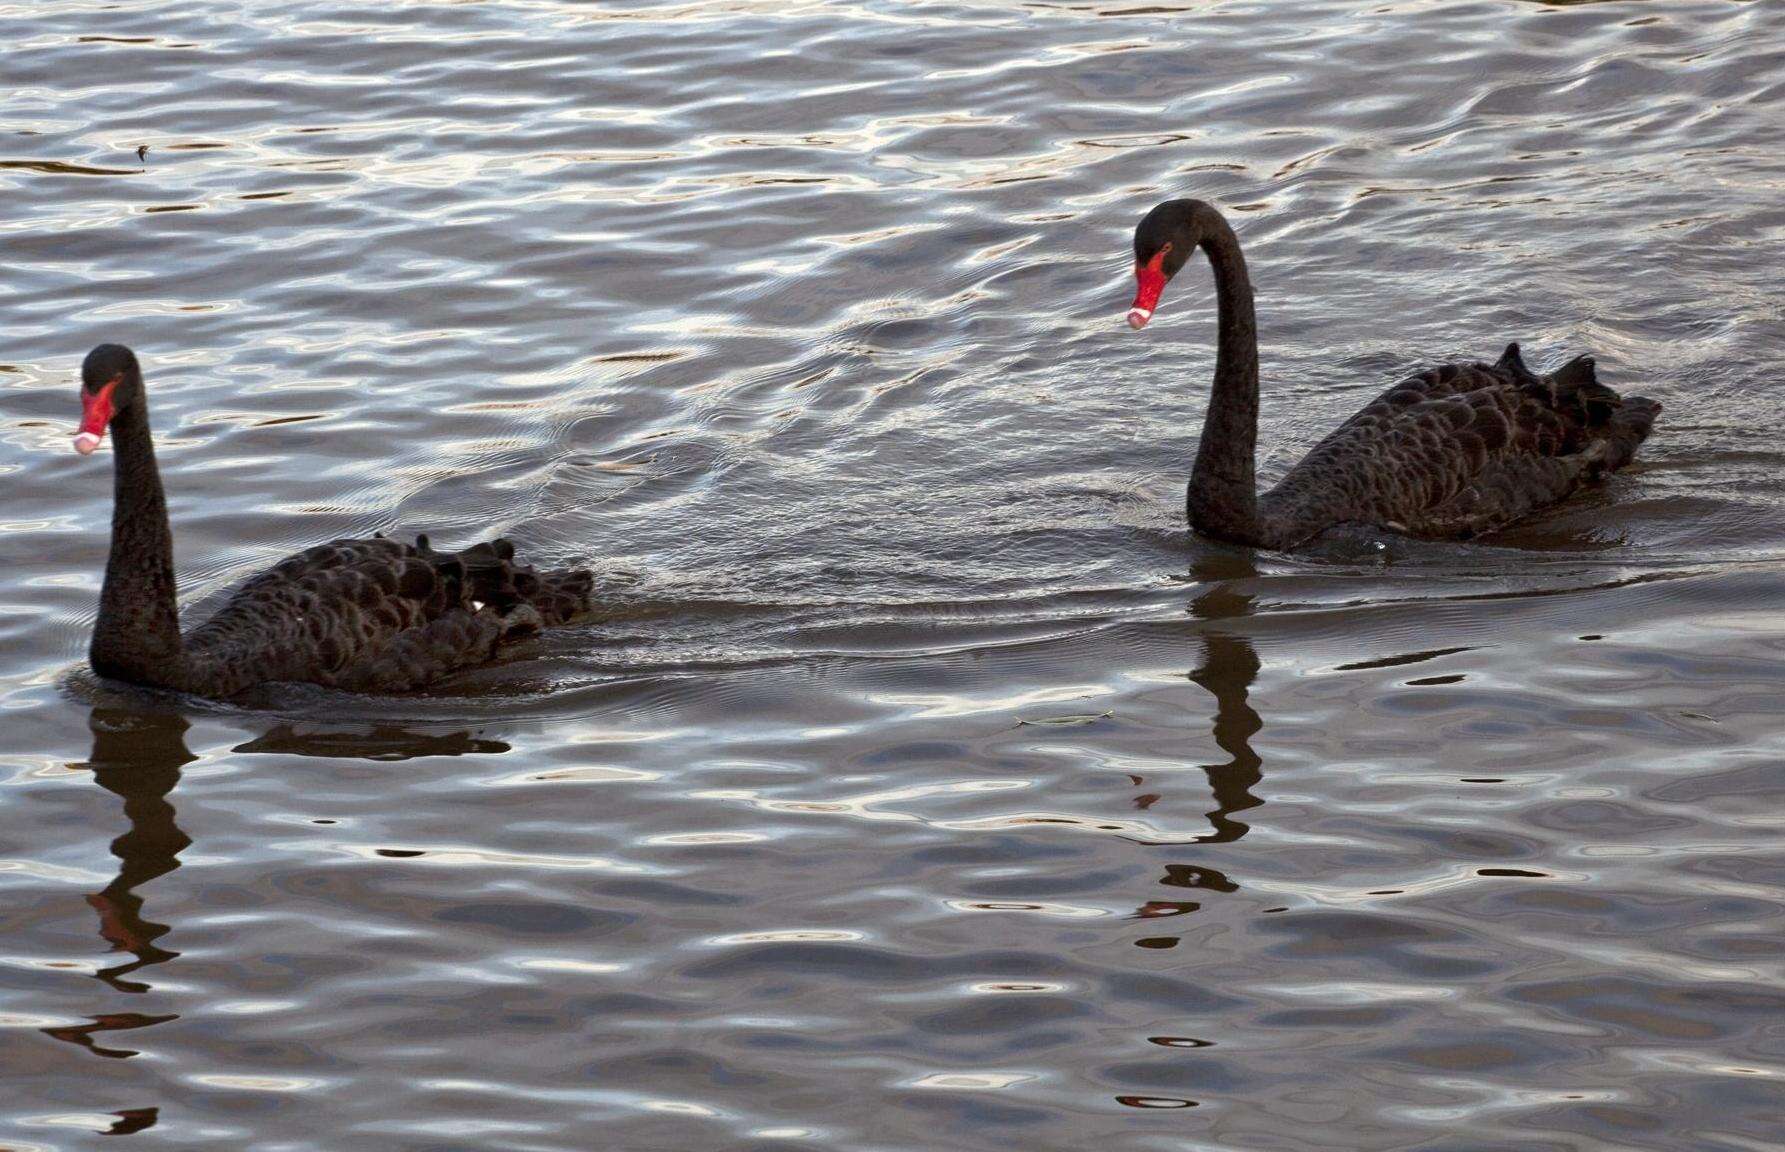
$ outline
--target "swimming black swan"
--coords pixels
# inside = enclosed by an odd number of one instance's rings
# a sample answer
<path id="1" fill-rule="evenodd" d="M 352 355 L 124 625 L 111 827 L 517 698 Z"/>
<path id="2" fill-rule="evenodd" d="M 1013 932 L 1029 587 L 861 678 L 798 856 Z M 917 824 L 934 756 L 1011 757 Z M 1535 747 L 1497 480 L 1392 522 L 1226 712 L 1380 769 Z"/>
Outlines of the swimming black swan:
<path id="1" fill-rule="evenodd" d="M 1315 446 L 1274 488 L 1260 496 L 1254 484 L 1254 452 L 1258 403 L 1258 362 L 1252 289 L 1237 238 L 1218 211 L 1199 200 L 1173 200 L 1158 205 L 1138 224 L 1134 241 L 1138 290 L 1127 320 L 1137 330 L 1151 319 L 1166 284 L 1199 246 L 1207 253 L 1218 288 L 1218 345 L 1212 393 L 1188 490 L 1188 517 L 1193 528 L 1213 537 L 1278 550 L 1292 548 L 1329 528 L 1349 523 L 1423 537 L 1465 538 L 1497 529 L 1569 495 L 1584 482 L 1628 464 L 1662 407 L 1651 399 L 1624 396 L 1596 382 L 1593 359 L 1581 355 L 1547 376 L 1530 372 L 1512 343 L 1496 363 L 1449 364 L 1427 370 L 1392 387 Z"/>
<path id="2" fill-rule="evenodd" d="M 210 697 L 225 698 L 266 682 L 308 682 L 361 691 L 402 691 L 420 687 L 455 670 L 488 661 L 502 644 L 589 610 L 594 580 L 585 570 L 536 573 L 513 563 L 513 547 L 501 538 L 454 553 L 433 551 L 425 535 L 411 545 L 384 538 L 333 541 L 292 556 L 246 582 L 208 621 L 180 635 L 169 523 L 151 439 L 144 384 L 135 354 L 124 346 L 108 344 L 93 348 L 82 365 L 82 421 L 73 445 L 83 456 L 94 452 L 109 425 L 115 444 L 112 543 L 88 659 L 98 675 Z"/>

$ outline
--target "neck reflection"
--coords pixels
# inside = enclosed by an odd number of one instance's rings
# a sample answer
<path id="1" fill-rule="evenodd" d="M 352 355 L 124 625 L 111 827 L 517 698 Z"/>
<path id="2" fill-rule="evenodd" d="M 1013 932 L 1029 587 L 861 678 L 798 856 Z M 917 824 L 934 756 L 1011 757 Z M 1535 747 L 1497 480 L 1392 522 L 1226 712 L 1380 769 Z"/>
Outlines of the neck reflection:
<path id="1" fill-rule="evenodd" d="M 1236 631 L 1212 627 L 1203 630 L 1204 658 L 1187 677 L 1216 699 L 1213 733 L 1217 746 L 1229 757 L 1225 762 L 1200 765 L 1207 777 L 1217 806 L 1207 814 L 1213 829 L 1203 842 L 1232 842 L 1244 836 L 1251 827 L 1233 815 L 1262 804 L 1251 790 L 1262 778 L 1262 760 L 1251 746 L 1251 738 L 1263 728 L 1262 720 L 1247 699 L 1261 665 L 1250 640 Z M 1238 583 L 1258 576 L 1250 550 L 1223 550 L 1199 556 L 1192 564 L 1192 574 L 1207 587 L 1190 603 L 1189 612 L 1195 619 L 1207 621 L 1235 620 L 1253 614 L 1254 597 Z"/>
<path id="2" fill-rule="evenodd" d="M 156 715 L 100 708 L 89 717 L 94 740 L 88 764 L 98 785 L 120 797 L 129 828 L 110 845 L 120 864 L 118 874 L 106 887 L 86 898 L 100 916 L 100 934 L 118 951 L 129 953 L 133 960 L 95 974 L 121 992 L 146 992 L 149 985 L 125 978 L 142 968 L 166 962 L 179 954 L 161 947 L 157 942 L 170 928 L 144 917 L 144 899 L 135 889 L 180 867 L 178 855 L 192 842 L 176 824 L 174 809 L 167 797 L 179 781 L 182 767 L 196 758 L 183 742 L 188 722 L 176 715 Z"/>
<path id="3" fill-rule="evenodd" d="M 1186 677 L 1216 699 L 1212 729 L 1217 747 L 1228 756 L 1227 761 L 1201 764 L 1216 806 L 1204 815 L 1212 830 L 1187 842 L 1203 844 L 1237 842 L 1251 827 L 1234 815 L 1262 804 L 1251 790 L 1262 778 L 1262 760 L 1251 746 L 1251 738 L 1263 728 L 1262 720 L 1247 700 L 1261 664 L 1249 639 L 1235 631 L 1217 627 L 1202 628 L 1203 660 Z M 1192 618 L 1203 621 L 1233 620 L 1253 614 L 1254 597 L 1238 584 L 1257 575 L 1250 550 L 1217 548 L 1194 559 L 1191 571 L 1203 588 L 1187 608 Z M 1197 894 L 1237 892 L 1239 885 L 1219 869 L 1204 863 L 1169 863 L 1159 883 L 1171 888 L 1197 890 Z M 1184 898 L 1189 893 L 1173 892 L 1172 898 L 1149 900 L 1137 907 L 1133 919 L 1153 920 L 1190 914 L 1200 909 L 1202 901 Z M 1177 935 L 1141 936 L 1132 943 L 1152 950 L 1176 947 Z M 1136 805 L 1145 808 L 1160 798 L 1156 793 L 1137 798 Z"/>
<path id="4" fill-rule="evenodd" d="M 196 758 L 183 743 L 188 724 L 179 716 L 146 714 L 117 709 L 95 708 L 89 719 L 94 741 L 87 766 L 100 786 L 121 798 L 129 828 L 110 845 L 120 864 L 116 878 L 86 900 L 99 916 L 99 933 L 115 951 L 130 955 L 130 961 L 96 971 L 95 977 L 121 993 L 148 993 L 150 984 L 130 977 L 141 970 L 174 959 L 178 954 L 157 943 L 171 928 L 146 917 L 137 887 L 179 868 L 178 856 L 191 842 L 175 823 L 174 809 L 166 798 L 179 781 L 181 767 Z M 137 1055 L 136 1050 L 102 1044 L 95 1038 L 103 1033 L 136 1030 L 176 1019 L 176 1015 L 150 1015 L 134 1012 L 112 1012 L 90 1017 L 90 1023 L 43 1029 L 52 1037 L 87 1049 L 95 1055 L 122 1059 Z"/>

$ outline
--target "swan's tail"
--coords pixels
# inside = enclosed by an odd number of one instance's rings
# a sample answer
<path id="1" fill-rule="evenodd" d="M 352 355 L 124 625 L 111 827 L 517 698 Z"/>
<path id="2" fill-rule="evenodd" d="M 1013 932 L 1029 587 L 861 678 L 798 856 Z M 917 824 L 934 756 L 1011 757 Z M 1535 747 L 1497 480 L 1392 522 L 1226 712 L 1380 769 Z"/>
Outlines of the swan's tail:
<path id="1" fill-rule="evenodd" d="M 1577 412 L 1595 443 L 1598 471 L 1616 471 L 1628 464 L 1648 435 L 1661 409 L 1660 403 L 1645 397 L 1626 397 L 1597 381 L 1595 360 L 1583 354 L 1559 368 L 1549 377 L 1558 408 Z"/>
<path id="2" fill-rule="evenodd" d="M 590 612 L 593 607 L 594 580 L 591 573 L 582 569 L 565 569 L 540 573 L 524 570 L 515 582 L 538 612 L 546 626 L 562 624 Z"/>
<path id="3" fill-rule="evenodd" d="M 461 578 L 471 598 L 505 615 L 527 606 L 537 613 L 538 622 L 547 627 L 561 624 L 592 610 L 594 583 L 592 574 L 580 568 L 541 572 L 515 562 L 513 544 L 503 537 L 452 553 L 432 552 L 426 536 L 419 536 L 416 545 L 442 575 Z"/>
<path id="4" fill-rule="evenodd" d="M 1648 436 L 1652 426 L 1662 407 L 1660 403 L 1645 397 L 1634 396 L 1621 398 L 1617 407 L 1608 420 L 1608 452 L 1604 467 L 1608 471 L 1618 469 L 1630 462 L 1640 445 Z"/>

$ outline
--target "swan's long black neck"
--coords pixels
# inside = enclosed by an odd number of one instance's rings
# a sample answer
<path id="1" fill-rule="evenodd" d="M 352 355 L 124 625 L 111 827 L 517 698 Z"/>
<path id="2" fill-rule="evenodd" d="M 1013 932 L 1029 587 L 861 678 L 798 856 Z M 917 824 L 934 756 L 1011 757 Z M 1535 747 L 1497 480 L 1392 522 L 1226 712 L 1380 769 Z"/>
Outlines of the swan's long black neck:
<path id="1" fill-rule="evenodd" d="M 114 503 L 111 547 L 90 652 L 92 667 L 101 675 L 164 687 L 181 688 L 186 670 L 179 628 L 171 537 L 164 493 L 153 450 L 143 389 L 137 380 L 134 399 L 117 413 L 109 426 L 114 446 Z"/>
<path id="2" fill-rule="evenodd" d="M 1218 347 L 1211 397 L 1188 491 L 1187 506 L 1191 526 L 1210 535 L 1245 543 L 1262 543 L 1254 465 L 1258 404 L 1258 368 L 1255 313 L 1251 284 L 1236 235 L 1216 211 L 1205 207 L 1198 213 L 1202 248 L 1211 263 L 1218 295 Z"/>

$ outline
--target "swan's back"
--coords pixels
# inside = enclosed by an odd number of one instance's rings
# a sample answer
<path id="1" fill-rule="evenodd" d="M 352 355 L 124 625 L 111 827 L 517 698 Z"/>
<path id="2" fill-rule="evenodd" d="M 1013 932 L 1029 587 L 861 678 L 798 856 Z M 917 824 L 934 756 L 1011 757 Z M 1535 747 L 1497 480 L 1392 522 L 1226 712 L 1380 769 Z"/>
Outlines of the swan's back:
<path id="1" fill-rule="evenodd" d="M 1661 407 L 1642 396 L 1625 398 L 1596 380 L 1593 360 L 1582 356 L 1544 377 L 1530 372 L 1513 343 L 1496 364 L 1448 364 L 1396 384 L 1323 440 L 1260 501 L 1260 517 L 1274 521 L 1282 532 L 1301 540 L 1340 523 L 1362 523 L 1422 536 L 1457 538 L 1486 533 L 1566 497 L 1582 484 L 1629 462 Z"/>
<path id="2" fill-rule="evenodd" d="M 418 687 L 451 672 L 490 659 L 501 644 L 588 611 L 594 581 L 586 571 L 539 573 L 514 563 L 512 545 L 501 539 L 457 552 L 435 552 L 424 535 L 411 544 L 381 537 L 334 541 L 294 555 L 246 582 L 214 615 L 183 638 L 194 691 L 226 697 L 261 682 L 302 681 L 358 690 L 399 691 Z"/>

